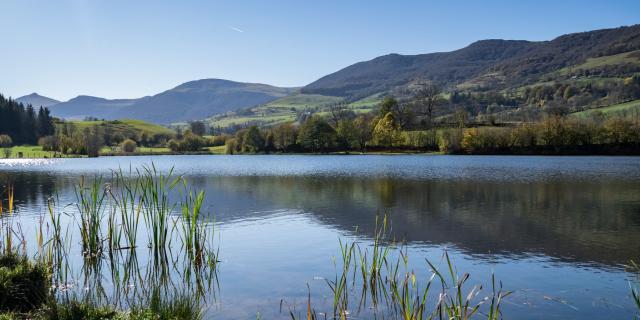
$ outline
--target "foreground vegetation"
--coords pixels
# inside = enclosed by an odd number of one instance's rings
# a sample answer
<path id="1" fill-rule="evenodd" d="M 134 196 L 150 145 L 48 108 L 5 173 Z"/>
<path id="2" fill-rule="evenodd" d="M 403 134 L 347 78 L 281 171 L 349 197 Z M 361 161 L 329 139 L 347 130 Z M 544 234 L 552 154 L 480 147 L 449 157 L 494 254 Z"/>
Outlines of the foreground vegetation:
<path id="1" fill-rule="evenodd" d="M 114 171 L 111 183 L 105 184 L 102 178 L 82 179 L 76 188 L 77 210 L 72 213 L 66 212 L 55 203 L 55 199 L 48 199 L 49 214 L 42 217 L 36 229 L 35 243 L 27 243 L 20 222 L 14 218 L 13 188 L 7 189 L 6 205 L 0 208 L 0 319 L 199 319 L 203 316 L 201 304 L 217 289 L 217 274 L 218 252 L 214 245 L 214 226 L 201 211 L 205 192 L 192 190 L 181 177 L 159 173 L 151 166 L 130 172 Z M 175 202 L 168 199 L 176 191 L 182 200 Z M 103 287 L 106 279 L 113 285 L 111 292 Z M 35 259 L 31 261 L 25 257 L 34 253 Z M 77 272 L 78 262 L 82 268 Z"/>

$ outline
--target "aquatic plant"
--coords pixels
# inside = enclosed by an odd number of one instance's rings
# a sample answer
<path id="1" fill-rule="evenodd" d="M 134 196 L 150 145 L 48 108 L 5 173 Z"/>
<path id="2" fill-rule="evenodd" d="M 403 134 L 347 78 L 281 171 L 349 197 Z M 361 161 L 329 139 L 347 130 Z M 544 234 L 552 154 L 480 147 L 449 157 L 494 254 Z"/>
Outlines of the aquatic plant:
<path id="1" fill-rule="evenodd" d="M 106 197 L 107 193 L 102 189 L 103 181 L 102 177 L 96 177 L 88 184 L 84 176 L 80 180 L 79 184 L 75 189 L 80 222 L 80 232 L 83 249 L 83 254 L 87 257 L 98 257 L 102 251 L 102 231 L 101 227 L 105 213 Z"/>
<path id="2" fill-rule="evenodd" d="M 48 214 L 40 216 L 35 228 L 35 263 L 49 272 L 45 282 L 46 294 L 42 295 L 48 302 L 45 306 L 25 308 L 24 317 L 33 319 L 200 319 L 202 314 L 201 304 L 209 293 L 215 299 L 215 292 L 219 288 L 216 269 L 218 252 L 214 245 L 214 224 L 202 214 L 205 193 L 191 189 L 182 177 L 174 177 L 171 170 L 168 174 L 159 173 L 153 165 L 126 174 L 121 170 L 115 171 L 109 184 L 99 175 L 90 180 L 83 177 L 75 188 L 76 205 L 59 207 L 57 197 L 47 199 Z M 19 244 L 26 254 L 26 244 L 20 225 L 7 216 L 0 218 L 0 249 L 6 254 L 17 252 Z M 79 236 L 83 258 L 80 262 L 82 268 L 76 268 L 78 260 L 72 260 L 74 236 Z M 136 249 L 140 251 L 146 248 L 144 267 L 141 269 Z M 172 250 L 172 244 L 172 240 L 182 240 L 181 250 Z M 149 234 L 148 242 L 138 236 L 140 232 Z M 174 201 L 179 190 L 186 198 Z M 141 215 L 145 224 L 139 225 Z M 0 307 L 5 304 L 0 299 Z"/>
<path id="3" fill-rule="evenodd" d="M 334 279 L 326 281 L 332 296 L 333 309 L 331 319 L 345 319 L 355 317 L 351 314 L 367 310 L 376 317 L 409 320 L 430 319 L 442 319 L 465 320 L 481 315 L 491 320 L 502 318 L 501 303 L 512 292 L 503 290 L 501 282 L 496 286 L 496 277 L 492 275 L 491 292 L 480 298 L 483 287 L 479 285 L 473 287 L 468 291 L 463 290 L 471 276 L 467 272 L 459 277 L 447 252 L 443 254 L 446 272 L 444 273 L 427 259 L 426 266 L 430 276 L 422 280 L 415 271 L 410 268 L 407 245 L 398 245 L 389 239 L 387 231 L 388 222 L 386 216 L 381 219 L 376 219 L 371 251 L 367 248 L 362 248 L 359 243 L 339 240 L 340 260 L 333 260 L 337 270 Z M 317 313 L 311 305 L 309 296 L 307 311 L 307 319 L 314 318 Z M 356 311 L 350 304 L 358 296 L 361 300 Z M 289 308 L 289 314 L 294 319 L 299 318 L 294 308 Z M 370 304 L 366 303 L 370 296 Z M 355 290 L 359 285 L 361 290 Z"/>

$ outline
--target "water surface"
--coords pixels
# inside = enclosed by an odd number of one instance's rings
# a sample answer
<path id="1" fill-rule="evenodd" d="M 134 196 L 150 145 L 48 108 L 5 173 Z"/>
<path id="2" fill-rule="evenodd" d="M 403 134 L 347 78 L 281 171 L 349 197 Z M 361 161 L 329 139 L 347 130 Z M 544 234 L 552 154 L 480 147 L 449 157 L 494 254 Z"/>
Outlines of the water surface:
<path id="1" fill-rule="evenodd" d="M 208 306 L 208 315 L 227 319 L 254 318 L 258 312 L 264 318 L 287 318 L 287 314 L 279 312 L 280 300 L 303 304 L 310 284 L 314 301 L 319 307 L 331 305 L 326 299 L 329 293 L 322 278 L 335 275 L 331 257 L 338 255 L 338 239 L 355 239 L 366 245 L 372 238 L 376 213 L 387 213 L 392 221 L 392 230 L 395 238 L 406 240 L 415 269 L 424 269 L 424 257 L 439 263 L 444 250 L 449 251 L 459 271 L 472 273 L 471 283 L 487 285 L 492 271 L 514 293 L 503 306 L 506 318 L 591 319 L 630 318 L 634 313 L 628 281 L 635 278 L 622 267 L 631 259 L 640 260 L 640 157 L 534 157 L 488 156 L 369 156 L 198 156 L 106 157 L 94 159 L 4 160 L 0 162 L 0 178 L 15 185 L 17 215 L 27 223 L 46 212 L 45 198 L 56 194 L 60 202 L 74 202 L 74 186 L 81 176 L 109 175 L 114 168 L 137 168 L 152 163 L 161 171 L 173 169 L 184 176 L 196 187 L 206 190 L 206 207 L 217 222 L 221 255 L 219 296 Z"/>

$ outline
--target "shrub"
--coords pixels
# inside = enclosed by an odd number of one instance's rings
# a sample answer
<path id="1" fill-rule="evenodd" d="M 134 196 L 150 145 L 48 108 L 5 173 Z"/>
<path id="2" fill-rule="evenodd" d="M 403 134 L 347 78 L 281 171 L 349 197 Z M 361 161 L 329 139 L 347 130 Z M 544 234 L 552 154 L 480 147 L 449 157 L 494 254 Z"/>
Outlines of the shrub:
<path id="1" fill-rule="evenodd" d="M 135 141 L 131 139 L 125 139 L 127 140 L 123 141 L 121 145 L 122 151 L 128 153 L 135 152 L 137 148 L 137 145 Z"/>
<path id="2" fill-rule="evenodd" d="M 12 138 L 9 135 L 3 134 L 1 135 L 0 136 L 0 147 L 7 148 L 12 146 L 13 142 Z"/>
<path id="3" fill-rule="evenodd" d="M 0 257 L 0 311 L 19 311 L 21 312 L 30 311 L 40 306 L 46 301 L 50 285 L 49 276 L 44 265 L 31 263 L 25 256 L 21 256 L 17 254 L 7 254 Z"/>
<path id="4" fill-rule="evenodd" d="M 220 136 L 215 136 L 209 139 L 209 145 L 212 146 L 221 146 L 225 145 L 226 141 L 229 137 L 226 135 L 218 135 Z"/>
<path id="5" fill-rule="evenodd" d="M 439 131 L 438 136 L 438 142 L 439 150 L 443 152 L 450 153 L 459 153 L 461 150 L 461 144 L 463 136 L 462 129 L 457 129 L 454 128 L 450 129 L 446 129 Z"/>
<path id="6" fill-rule="evenodd" d="M 179 151 L 179 143 L 178 141 L 174 139 L 170 139 L 167 143 L 166 145 L 172 152 L 176 152 Z"/>
<path id="7" fill-rule="evenodd" d="M 54 135 L 50 135 L 50 136 L 41 137 L 38 141 L 38 145 L 42 146 L 44 152 L 45 151 L 55 151 L 59 150 L 60 144 L 58 137 Z"/>
<path id="8" fill-rule="evenodd" d="M 437 138 L 436 132 L 433 130 L 427 130 L 425 131 L 410 131 L 406 132 L 406 142 L 408 146 L 421 149 L 434 150 L 438 149 Z"/>
<path id="9" fill-rule="evenodd" d="M 234 154 L 238 152 L 239 145 L 236 138 L 231 138 L 227 140 L 225 144 L 226 148 L 226 154 Z"/>
<path id="10" fill-rule="evenodd" d="M 182 142 L 180 141 L 178 150 L 181 151 L 197 151 L 201 149 L 205 146 L 205 142 L 203 138 L 194 134 L 188 133 L 183 136 Z"/>
<path id="11" fill-rule="evenodd" d="M 490 127 L 492 128 L 478 128 L 464 129 L 461 148 L 470 153 L 490 153 L 509 147 L 509 129 Z"/>

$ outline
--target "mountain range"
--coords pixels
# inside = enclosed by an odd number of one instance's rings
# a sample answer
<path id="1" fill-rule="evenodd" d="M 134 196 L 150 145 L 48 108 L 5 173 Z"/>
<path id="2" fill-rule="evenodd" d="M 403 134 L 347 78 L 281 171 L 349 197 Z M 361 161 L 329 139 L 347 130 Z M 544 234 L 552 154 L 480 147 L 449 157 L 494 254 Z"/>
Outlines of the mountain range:
<path id="1" fill-rule="evenodd" d="M 608 56 L 640 49 L 640 24 L 634 26 L 600 30 L 564 35 L 550 41 L 535 42 L 516 40 L 482 40 L 456 51 L 414 55 L 391 54 L 375 58 L 369 61 L 360 62 L 328 75 L 302 88 L 301 93 L 336 96 L 357 100 L 376 93 L 387 91 L 395 87 L 418 81 L 436 82 L 446 87 L 467 82 L 491 83 L 491 87 L 499 89 L 540 81 L 543 75 L 562 68 L 583 63 L 589 58 Z"/>
<path id="2" fill-rule="evenodd" d="M 267 103 L 290 94 L 298 88 L 283 88 L 262 84 L 237 82 L 218 79 L 204 79 L 184 83 L 174 88 L 152 96 L 148 96 L 136 99 L 108 99 L 97 97 L 81 95 L 65 102 L 53 103 L 54 99 L 31 95 L 18 98 L 17 101 L 29 103 L 35 106 L 48 106 L 53 116 L 69 119 L 81 119 L 88 117 L 111 120 L 116 119 L 137 119 L 155 123 L 166 124 L 201 119 L 211 115 Z"/>
<path id="3" fill-rule="evenodd" d="M 207 79 L 188 82 L 161 93 L 137 99 L 117 99 L 111 100 L 97 97 L 79 96 L 68 101 L 61 102 L 35 94 L 22 97 L 15 100 L 38 105 L 49 106 L 54 116 L 65 118 L 83 118 L 87 116 L 108 119 L 130 118 L 165 124 L 206 118 L 210 116 L 266 104 L 277 105 L 281 98 L 307 96 L 319 101 L 322 96 L 327 96 L 329 101 L 340 99 L 351 102 L 405 88 L 416 82 L 430 82 L 438 84 L 447 90 L 465 90 L 472 91 L 518 89 L 531 84 L 559 81 L 572 76 L 572 72 L 562 71 L 599 68 L 609 77 L 627 76 L 635 72 L 640 72 L 640 25 L 569 34 L 547 41 L 504 40 L 496 39 L 478 41 L 456 51 L 411 55 L 389 54 L 366 61 L 356 63 L 319 79 L 301 88 L 284 88 L 261 84 L 236 82 L 218 79 Z M 308 101 L 304 97 L 286 100 Z M 291 105 L 290 110 L 296 109 L 296 105 Z"/>
<path id="4" fill-rule="evenodd" d="M 20 102 L 24 104 L 30 104 L 34 106 L 38 106 L 47 107 L 60 103 L 60 101 L 53 99 L 48 97 L 42 96 L 36 93 L 33 93 L 28 95 L 17 98 L 16 101 Z"/>

